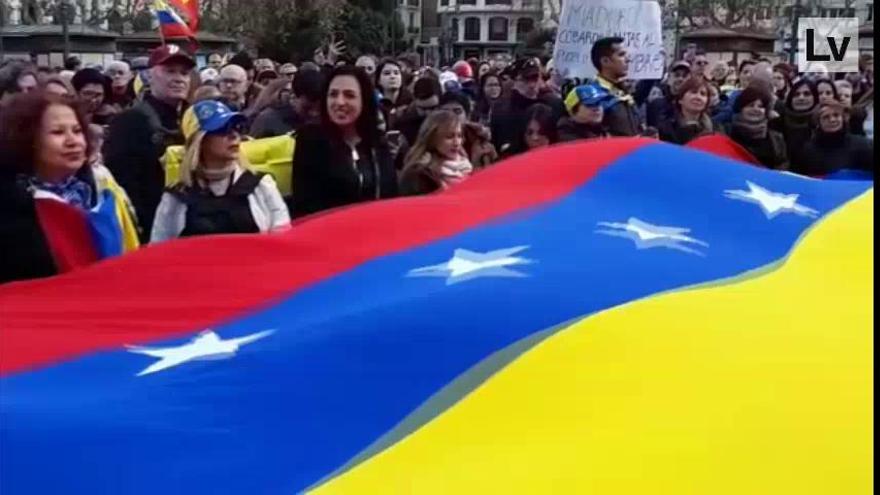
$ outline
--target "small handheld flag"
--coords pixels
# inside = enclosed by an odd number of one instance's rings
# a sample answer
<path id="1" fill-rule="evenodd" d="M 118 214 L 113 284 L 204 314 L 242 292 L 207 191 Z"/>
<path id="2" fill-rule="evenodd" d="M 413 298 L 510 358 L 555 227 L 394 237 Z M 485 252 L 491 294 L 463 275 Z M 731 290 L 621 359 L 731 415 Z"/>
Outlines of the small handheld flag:
<path id="1" fill-rule="evenodd" d="M 180 16 L 172 7 L 163 0 L 155 0 L 153 3 L 153 9 L 159 22 L 160 34 L 164 45 L 166 40 L 170 38 L 186 38 L 190 41 L 192 45 L 197 45 L 196 36 L 193 30 Z"/>

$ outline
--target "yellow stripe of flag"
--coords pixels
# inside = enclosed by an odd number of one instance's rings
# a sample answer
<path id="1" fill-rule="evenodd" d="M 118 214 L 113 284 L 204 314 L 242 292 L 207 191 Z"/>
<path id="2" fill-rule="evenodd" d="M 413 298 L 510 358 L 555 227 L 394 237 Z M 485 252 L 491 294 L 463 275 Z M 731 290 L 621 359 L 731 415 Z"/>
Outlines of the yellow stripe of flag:
<path id="1" fill-rule="evenodd" d="M 868 494 L 872 488 L 873 191 L 827 217 L 803 238 L 789 259 L 776 270 L 754 278 L 650 298 L 582 320 L 532 349 L 440 416 L 394 446 L 317 489 L 316 493 L 435 493 L 452 494 L 479 493 L 702 494 Z"/>

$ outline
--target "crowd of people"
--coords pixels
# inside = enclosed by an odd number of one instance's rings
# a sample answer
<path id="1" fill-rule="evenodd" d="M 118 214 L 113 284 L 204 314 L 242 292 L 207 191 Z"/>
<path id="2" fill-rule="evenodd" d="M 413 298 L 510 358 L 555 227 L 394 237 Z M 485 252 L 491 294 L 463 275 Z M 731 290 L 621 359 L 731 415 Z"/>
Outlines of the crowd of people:
<path id="1" fill-rule="evenodd" d="M 724 133 L 750 153 L 758 166 L 818 177 L 846 168 L 873 174 L 873 58 L 862 55 L 859 72 L 844 74 L 799 74 L 793 66 L 756 57 L 711 65 L 705 53 L 694 49 L 671 64 L 663 81 L 629 81 L 629 61 L 622 38 L 605 38 L 595 42 L 590 55 L 598 76 L 590 80 L 557 80 L 552 61 L 525 57 L 511 63 L 505 58 L 460 60 L 444 68 L 421 66 L 410 56 L 380 59 L 367 54 L 352 60 L 332 49 L 316 51 L 314 60 L 298 64 L 211 53 L 202 69 L 188 53 L 170 44 L 153 50 L 147 60 L 116 61 L 104 67 L 79 67 L 75 60 L 61 71 L 15 61 L 0 66 L 0 237 L 3 241 L 1 282 L 53 275 L 71 268 L 62 260 L 60 244 L 35 202 L 48 196 L 95 217 L 107 198 L 114 206 L 116 248 L 100 251 L 120 254 L 150 243 L 206 234 L 271 232 L 291 228 L 291 219 L 354 203 L 442 191 L 505 158 L 557 143 L 622 136 L 646 136 L 681 145 L 702 136 Z M 296 141 L 289 162 L 293 179 L 289 190 L 281 190 L 273 175 L 255 171 L 242 148 L 250 140 L 283 136 Z M 184 148 L 174 183 L 167 185 L 169 147 Z"/>

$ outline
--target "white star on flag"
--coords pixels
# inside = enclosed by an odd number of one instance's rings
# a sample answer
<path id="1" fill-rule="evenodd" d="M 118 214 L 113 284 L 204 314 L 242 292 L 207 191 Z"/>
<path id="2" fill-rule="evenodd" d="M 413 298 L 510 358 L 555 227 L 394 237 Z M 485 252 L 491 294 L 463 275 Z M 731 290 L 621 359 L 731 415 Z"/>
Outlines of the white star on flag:
<path id="1" fill-rule="evenodd" d="M 200 333 L 188 343 L 176 347 L 156 348 L 133 346 L 126 346 L 130 352 L 149 356 L 160 359 L 136 375 L 143 376 L 177 366 L 190 361 L 213 360 L 227 359 L 235 356 L 240 347 L 254 342 L 273 334 L 274 330 L 265 331 L 238 338 L 224 340 L 211 330 L 207 330 Z"/>
<path id="2" fill-rule="evenodd" d="M 709 245 L 703 241 L 686 235 L 690 232 L 688 228 L 652 225 L 632 216 L 626 223 L 612 222 L 599 222 L 598 226 L 606 228 L 595 231 L 599 234 L 625 238 L 632 240 L 638 249 L 648 249 L 658 247 L 663 247 L 701 256 L 705 254 L 688 246 L 689 245 L 708 247 Z"/>
<path id="3" fill-rule="evenodd" d="M 510 248 L 491 251 L 484 253 L 475 252 L 464 249 L 456 249 L 451 259 L 444 263 L 410 270 L 406 276 L 411 277 L 435 277 L 446 278 L 446 284 L 450 285 L 481 277 L 526 277 L 527 275 L 508 268 L 507 267 L 534 263 L 534 261 L 512 255 L 514 255 L 525 250 L 530 246 L 520 246 Z"/>
<path id="4" fill-rule="evenodd" d="M 798 203 L 799 194 L 788 194 L 776 193 L 753 183 L 749 181 L 745 181 L 750 190 L 726 190 L 724 193 L 727 198 L 739 201 L 754 203 L 760 206 L 768 219 L 772 219 L 783 213 L 793 213 L 805 217 L 816 218 L 818 215 L 818 211 Z"/>

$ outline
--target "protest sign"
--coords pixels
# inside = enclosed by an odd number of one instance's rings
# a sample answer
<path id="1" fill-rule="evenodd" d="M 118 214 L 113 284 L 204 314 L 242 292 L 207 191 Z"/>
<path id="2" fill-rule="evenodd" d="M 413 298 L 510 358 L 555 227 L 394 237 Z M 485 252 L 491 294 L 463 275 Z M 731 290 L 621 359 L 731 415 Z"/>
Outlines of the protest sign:
<path id="1" fill-rule="evenodd" d="M 590 51 L 594 43 L 601 38 L 614 36 L 622 38 L 630 59 L 628 79 L 658 79 L 663 76 L 664 60 L 660 4 L 654 1 L 624 0 L 566 0 L 563 5 L 554 53 L 554 62 L 561 78 L 593 78 L 597 72 L 591 61 Z"/>

